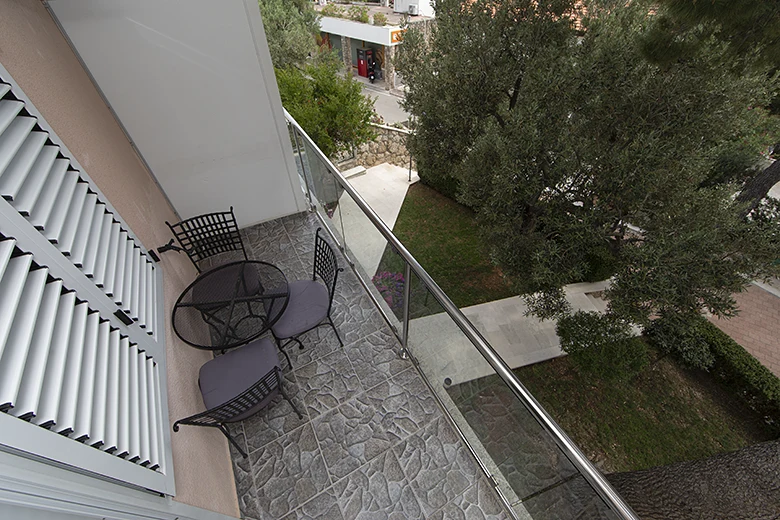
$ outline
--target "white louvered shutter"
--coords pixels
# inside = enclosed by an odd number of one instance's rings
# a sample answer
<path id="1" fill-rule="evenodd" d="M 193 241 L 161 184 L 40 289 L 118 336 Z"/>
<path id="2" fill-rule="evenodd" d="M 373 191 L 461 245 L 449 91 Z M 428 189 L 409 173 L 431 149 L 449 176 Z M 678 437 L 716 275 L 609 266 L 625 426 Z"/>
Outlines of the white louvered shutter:
<path id="1" fill-rule="evenodd" d="M 1 66 L 0 71 L 0 287 L 0 444 L 97 475 L 163 493 L 172 491 L 162 335 L 159 331 L 161 304 L 161 278 L 158 268 L 138 240 Z"/>

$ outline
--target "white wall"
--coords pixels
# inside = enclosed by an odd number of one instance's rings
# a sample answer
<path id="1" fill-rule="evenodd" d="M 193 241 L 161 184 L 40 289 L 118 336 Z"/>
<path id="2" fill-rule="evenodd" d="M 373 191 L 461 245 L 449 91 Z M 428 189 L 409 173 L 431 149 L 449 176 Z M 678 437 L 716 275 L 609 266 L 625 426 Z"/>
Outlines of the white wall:
<path id="1" fill-rule="evenodd" d="M 391 46 L 391 33 L 400 28 L 395 26 L 376 26 L 339 18 L 327 17 L 321 17 L 320 30 L 328 33 L 345 36 L 357 41 L 359 47 L 359 41 L 364 41 L 387 46 Z M 353 42 L 352 46 L 354 49 L 357 45 Z"/>
<path id="2" fill-rule="evenodd" d="M 69 38 L 181 217 L 185 218 L 206 212 L 225 210 L 233 204 L 241 227 L 305 209 L 278 92 L 256 0 L 209 1 L 205 0 L 137 0 L 130 2 L 107 2 L 99 0 L 50 0 L 50 5 Z"/>
<path id="3" fill-rule="evenodd" d="M 435 16 L 435 11 L 433 5 L 430 0 L 395 0 L 394 5 L 394 12 L 399 13 L 407 13 L 410 4 L 418 4 L 418 14 L 422 16 L 433 17 Z"/>

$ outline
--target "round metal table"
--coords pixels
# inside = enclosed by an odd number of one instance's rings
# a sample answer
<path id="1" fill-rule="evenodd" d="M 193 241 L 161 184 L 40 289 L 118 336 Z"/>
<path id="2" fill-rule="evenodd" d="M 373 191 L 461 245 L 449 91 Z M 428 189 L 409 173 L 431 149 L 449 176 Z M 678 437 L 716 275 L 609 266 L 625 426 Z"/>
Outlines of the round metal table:
<path id="1" fill-rule="evenodd" d="M 279 268 L 269 263 L 257 261 L 239 261 L 216 267 L 202 274 L 186 288 L 174 305 L 172 319 L 173 330 L 184 342 L 196 348 L 216 350 L 228 349 L 246 344 L 267 332 L 281 316 L 288 302 L 289 290 L 285 275 Z"/>

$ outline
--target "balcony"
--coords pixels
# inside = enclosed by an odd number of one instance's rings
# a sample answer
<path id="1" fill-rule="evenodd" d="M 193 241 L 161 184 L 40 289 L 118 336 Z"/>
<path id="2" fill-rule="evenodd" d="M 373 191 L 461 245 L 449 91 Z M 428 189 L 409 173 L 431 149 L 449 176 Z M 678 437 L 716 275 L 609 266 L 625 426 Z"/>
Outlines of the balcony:
<path id="1" fill-rule="evenodd" d="M 250 256 L 279 266 L 291 279 L 310 277 L 316 228 L 325 228 L 333 245 L 341 251 L 340 266 L 345 268 L 337 283 L 332 316 L 345 345 L 342 349 L 330 328 L 316 329 L 301 337 L 306 349 L 288 348 L 293 367 L 286 371 L 288 393 L 305 415 L 300 420 L 284 399 L 232 429 L 249 456 L 246 460 L 234 450 L 232 456 L 241 511 L 247 518 L 462 518 L 634 518 L 628 507 L 522 386 L 482 338 L 401 245 L 291 118 L 287 119 L 302 185 L 313 210 L 243 229 Z M 404 272 L 396 294 L 388 298 L 387 287 L 373 283 L 377 252 L 388 248 L 395 250 Z"/>

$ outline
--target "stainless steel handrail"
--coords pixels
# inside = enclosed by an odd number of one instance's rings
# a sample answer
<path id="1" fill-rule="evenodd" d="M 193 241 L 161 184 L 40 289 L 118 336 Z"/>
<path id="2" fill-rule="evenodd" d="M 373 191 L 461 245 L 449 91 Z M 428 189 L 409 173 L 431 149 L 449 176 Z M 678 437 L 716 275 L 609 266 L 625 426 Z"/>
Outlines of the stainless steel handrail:
<path id="1" fill-rule="evenodd" d="M 442 306 L 456 324 L 535 418 L 552 437 L 558 446 L 602 499 L 622 518 L 628 520 L 639 520 L 635 513 L 605 478 L 525 387 L 482 335 L 465 316 L 398 239 L 381 219 L 341 174 L 331 161 L 327 158 L 290 114 L 285 110 L 285 117 L 309 143 L 318 156 L 326 165 L 337 180 L 393 248 L 398 252 Z"/>

